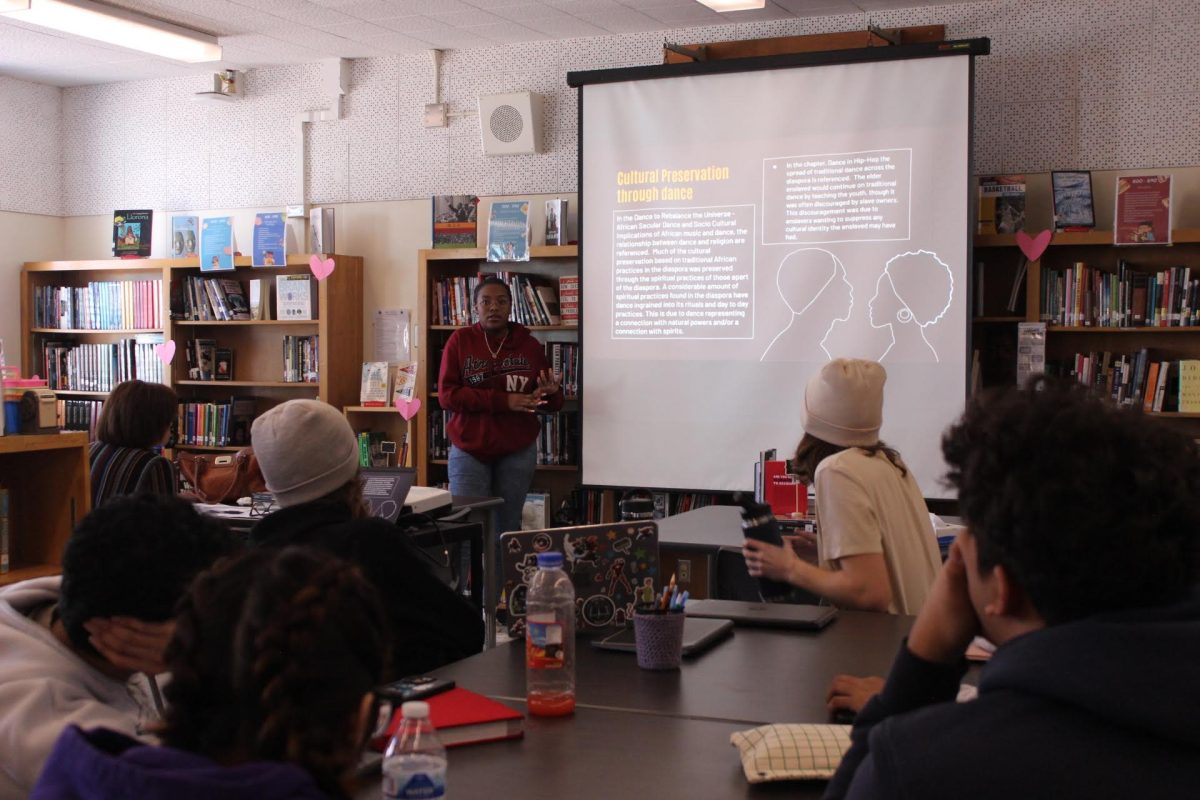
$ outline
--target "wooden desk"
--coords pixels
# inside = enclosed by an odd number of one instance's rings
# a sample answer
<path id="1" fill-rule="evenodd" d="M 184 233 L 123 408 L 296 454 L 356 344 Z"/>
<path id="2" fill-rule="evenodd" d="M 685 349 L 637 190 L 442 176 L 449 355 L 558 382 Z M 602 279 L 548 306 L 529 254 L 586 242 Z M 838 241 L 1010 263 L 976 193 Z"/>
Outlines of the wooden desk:
<path id="1" fill-rule="evenodd" d="M 655 796 L 668 798 L 819 797 L 826 785 L 819 781 L 748 785 L 729 737 L 732 732 L 771 722 L 829 722 L 823 694 L 836 673 L 885 674 L 913 618 L 863 612 L 842 612 L 835 624 L 817 634 L 741 628 L 706 654 L 684 662 L 680 671 L 654 672 L 639 670 L 633 654 L 596 650 L 583 638 L 578 639 L 576 655 L 577 713 L 559 720 L 527 717 L 524 739 L 450 749 L 448 785 L 453 796 L 488 797 L 503 793 L 532 798 L 578 799 Z M 435 671 L 466 688 L 493 697 L 525 712 L 524 643 L 516 640 Z M 378 797 L 378 780 L 367 780 L 356 796 L 362 800 Z"/>

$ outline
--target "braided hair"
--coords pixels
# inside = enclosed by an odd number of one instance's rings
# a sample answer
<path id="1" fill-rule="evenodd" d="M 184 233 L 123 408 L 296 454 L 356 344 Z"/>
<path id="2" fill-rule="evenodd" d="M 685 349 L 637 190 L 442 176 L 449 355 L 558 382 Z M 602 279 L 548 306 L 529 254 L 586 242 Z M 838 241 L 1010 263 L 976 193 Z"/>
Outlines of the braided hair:
<path id="1" fill-rule="evenodd" d="M 204 755 L 226 765 L 255 760 L 292 762 L 308 771 L 322 790 L 333 796 L 347 795 L 341 781 L 358 757 L 362 743 L 357 725 L 362 698 L 378 683 L 385 669 L 386 629 L 385 615 L 373 589 L 355 566 L 304 546 L 281 549 L 255 549 L 234 560 L 224 561 L 198 578 L 180 608 L 176 631 L 165 657 L 173 678 L 164 691 L 169 704 L 162 731 L 163 744 Z"/>

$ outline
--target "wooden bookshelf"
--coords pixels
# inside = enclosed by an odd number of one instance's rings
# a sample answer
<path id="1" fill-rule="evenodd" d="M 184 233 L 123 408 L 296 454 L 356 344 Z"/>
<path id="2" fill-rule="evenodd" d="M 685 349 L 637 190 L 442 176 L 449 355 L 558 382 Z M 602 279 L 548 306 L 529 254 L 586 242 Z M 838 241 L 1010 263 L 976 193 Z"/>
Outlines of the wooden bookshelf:
<path id="1" fill-rule="evenodd" d="M 487 262 L 485 248 L 424 249 L 418 252 L 418 283 L 417 344 L 426 351 L 418 355 L 417 395 L 422 401 L 421 409 L 414 418 L 412 451 L 415 456 L 419 484 L 432 486 L 447 482 L 447 460 L 430 455 L 432 415 L 442 413 L 437 396 L 437 367 L 442 347 L 459 325 L 433 324 L 436 280 L 453 276 L 470 277 L 482 272 L 503 271 L 534 275 L 556 282 L 559 276 L 579 274 L 577 246 L 531 246 L 529 262 Z M 538 465 L 530 490 L 550 492 L 551 516 L 579 485 L 579 469 L 577 465 Z M 526 326 L 542 342 L 579 342 L 578 326 L 531 326 Z M 563 408 L 567 412 L 578 412 L 578 401 L 567 400 Z"/>
<path id="2" fill-rule="evenodd" d="M 985 386 L 1011 384 L 1015 379 L 1016 323 L 1038 321 L 1041 317 L 1043 270 L 1062 270 L 1080 262 L 1098 270 L 1115 271 L 1122 260 L 1138 272 L 1152 273 L 1178 266 L 1191 266 L 1195 277 L 1200 277 L 1200 229 L 1174 229 L 1171 244 L 1115 246 L 1112 231 L 1056 232 L 1040 259 L 1029 262 L 1022 289 L 1024 315 L 1008 316 L 1003 309 L 1010 295 L 1017 267 L 1022 257 L 1014 235 L 977 235 L 974 239 L 974 262 L 984 262 L 985 298 L 981 316 L 974 318 L 972 327 L 973 347 L 980 350 Z M 1067 361 L 1077 352 L 1110 352 L 1115 356 L 1131 355 L 1146 347 L 1152 361 L 1176 361 L 1182 359 L 1200 359 L 1200 326 L 1155 327 L 1151 326 L 1110 327 L 1087 325 L 1048 325 L 1046 332 L 1046 363 Z M 1200 436 L 1200 414 L 1172 412 L 1147 412 L 1147 416 L 1168 420 L 1194 436 Z"/>
<path id="3" fill-rule="evenodd" d="M 265 279 L 273 297 L 275 277 L 282 274 L 310 274 L 309 255 L 291 255 L 285 265 L 268 268 L 251 268 L 249 257 L 236 257 L 234 270 L 201 272 L 198 259 L 122 259 L 26 262 L 21 274 L 22 333 L 20 354 L 23 374 L 43 373 L 42 344 L 60 338 L 81 344 L 110 342 L 119 337 L 161 333 L 163 340 L 176 342 L 176 355 L 164 374 L 164 383 L 175 388 L 182 402 L 227 402 L 233 394 L 257 397 L 256 414 L 290 398 L 313 397 L 340 408 L 357 400 L 362 356 L 363 293 L 363 261 L 360 257 L 334 255 L 336 269 L 326 280 L 312 282 L 313 320 L 247 320 L 231 321 L 171 319 L 172 287 L 180 287 L 185 277 L 233 278 L 248 292 L 246 281 L 253 278 Z M 160 328 L 111 330 L 67 329 L 34 326 L 34 289 L 47 286 L 85 287 L 90 281 L 126 281 L 161 279 Z M 233 381 L 203 381 L 188 379 L 186 349 L 194 338 L 214 338 L 219 346 L 234 350 Z M 318 336 L 318 378 L 316 382 L 283 382 L 282 344 L 284 335 Z M 55 392 L 65 398 L 104 399 L 108 392 L 64 390 Z M 272 296 L 271 310 L 279 308 Z"/>
<path id="4" fill-rule="evenodd" d="M 91 497 L 87 433 L 77 432 L 64 434 L 12 435 L 0 437 L 0 484 L 9 491 L 10 571 L 0 575 L 0 585 L 58 573 L 64 547 L 76 523 L 90 511 Z"/>
<path id="5" fill-rule="evenodd" d="M 366 431 L 377 431 L 385 434 L 385 440 L 397 443 L 397 458 L 406 450 L 403 464 L 393 460 L 390 466 L 413 466 L 415 453 L 412 421 L 406 421 L 393 406 L 369 406 L 354 405 L 343 407 L 343 414 L 350 423 L 356 434 Z"/>

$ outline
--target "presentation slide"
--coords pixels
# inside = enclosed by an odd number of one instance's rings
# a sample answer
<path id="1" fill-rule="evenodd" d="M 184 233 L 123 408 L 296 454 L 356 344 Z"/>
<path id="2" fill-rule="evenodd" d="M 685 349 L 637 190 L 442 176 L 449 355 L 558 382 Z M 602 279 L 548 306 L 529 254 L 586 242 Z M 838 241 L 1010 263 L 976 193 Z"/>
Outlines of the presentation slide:
<path id="1" fill-rule="evenodd" d="M 583 84 L 582 91 L 582 479 L 585 484 L 704 490 L 749 490 L 758 453 L 770 447 L 789 458 L 800 438 L 803 386 L 822 364 L 837 356 L 877 359 L 888 369 L 882 439 L 900 451 L 928 497 L 948 497 L 939 445 L 942 431 L 963 409 L 966 386 L 968 326 L 970 55 Z"/>

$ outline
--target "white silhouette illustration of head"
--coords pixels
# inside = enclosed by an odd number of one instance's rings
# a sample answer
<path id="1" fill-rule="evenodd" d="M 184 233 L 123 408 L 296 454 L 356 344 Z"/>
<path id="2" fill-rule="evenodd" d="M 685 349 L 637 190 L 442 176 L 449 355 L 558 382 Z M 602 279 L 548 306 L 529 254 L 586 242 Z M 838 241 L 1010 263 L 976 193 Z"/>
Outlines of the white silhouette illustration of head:
<path id="1" fill-rule="evenodd" d="M 848 321 L 853 303 L 853 288 L 839 259 L 830 252 L 817 248 L 810 248 L 793 252 L 782 261 L 777 272 L 777 288 L 785 303 L 794 315 L 804 314 L 821 298 L 821 307 L 831 311 L 833 321 Z"/>
<path id="2" fill-rule="evenodd" d="M 898 255 L 888 261 L 877 282 L 875 294 L 868 303 L 871 326 L 878 328 L 887 327 L 895 322 L 915 324 L 922 329 L 937 322 L 950 308 L 953 291 L 953 279 L 950 268 L 935 253 L 922 250 Z"/>

